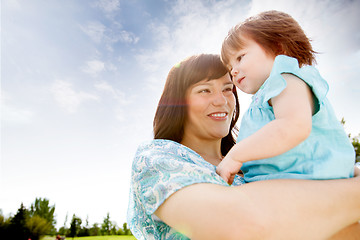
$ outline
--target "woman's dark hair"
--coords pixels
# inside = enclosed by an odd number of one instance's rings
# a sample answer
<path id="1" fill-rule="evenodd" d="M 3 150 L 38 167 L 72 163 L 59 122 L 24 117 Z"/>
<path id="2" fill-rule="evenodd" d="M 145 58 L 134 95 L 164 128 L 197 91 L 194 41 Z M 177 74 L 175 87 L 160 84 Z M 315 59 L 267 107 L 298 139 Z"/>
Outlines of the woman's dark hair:
<path id="1" fill-rule="evenodd" d="M 154 139 L 166 139 L 181 143 L 184 133 L 184 126 L 187 116 L 186 93 L 191 86 L 203 80 L 218 79 L 225 75 L 228 71 L 222 63 L 219 55 L 207 54 L 203 54 L 190 57 L 175 65 L 168 74 L 164 89 L 159 102 L 155 115 L 153 125 Z M 235 112 L 230 125 L 229 134 L 222 139 L 221 146 L 221 151 L 224 156 L 236 142 L 235 140 L 237 132 L 237 129 L 235 125 L 239 117 L 239 103 L 235 86 L 234 85 L 233 92 L 236 101 Z"/>

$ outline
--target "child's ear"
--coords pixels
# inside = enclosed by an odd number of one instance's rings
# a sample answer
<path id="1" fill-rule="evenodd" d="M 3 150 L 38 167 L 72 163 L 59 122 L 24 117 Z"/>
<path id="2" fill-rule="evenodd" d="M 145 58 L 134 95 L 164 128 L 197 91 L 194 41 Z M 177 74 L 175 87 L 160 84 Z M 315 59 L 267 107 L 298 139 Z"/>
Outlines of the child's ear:
<path id="1" fill-rule="evenodd" d="M 283 44 L 283 43 L 278 42 L 277 45 L 277 51 L 278 55 L 286 55 L 286 50 Z"/>

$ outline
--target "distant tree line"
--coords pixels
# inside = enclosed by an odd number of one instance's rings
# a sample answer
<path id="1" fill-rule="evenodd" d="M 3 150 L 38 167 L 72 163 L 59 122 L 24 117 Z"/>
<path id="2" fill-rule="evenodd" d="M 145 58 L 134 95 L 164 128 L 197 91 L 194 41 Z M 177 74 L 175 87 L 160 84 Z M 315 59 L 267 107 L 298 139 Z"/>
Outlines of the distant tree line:
<path id="1" fill-rule="evenodd" d="M 34 202 L 31 205 L 29 209 L 25 207 L 22 203 L 14 216 L 5 217 L 0 208 L 0 239 L 25 240 L 31 239 L 32 240 L 38 240 L 44 236 L 49 235 L 53 236 L 58 235 L 69 237 L 92 236 L 115 235 L 132 235 L 125 222 L 122 227 L 123 228 L 118 227 L 115 222 L 110 220 L 110 215 L 108 212 L 102 224 L 95 223 L 90 227 L 87 218 L 83 225 L 82 220 L 74 214 L 71 220 L 69 229 L 66 227 L 67 215 L 63 226 L 58 231 L 55 226 L 56 222 L 54 212 L 55 214 L 55 205 L 49 206 L 49 200 L 40 198 L 36 198 Z"/>
<path id="2" fill-rule="evenodd" d="M 114 222 L 110 220 L 110 215 L 108 212 L 107 215 L 104 219 L 102 224 L 95 223 L 90 227 L 87 218 L 84 225 L 82 219 L 73 214 L 72 219 L 70 223 L 70 227 L 68 229 L 66 226 L 66 219 L 64 223 L 64 226 L 59 229 L 58 234 L 62 236 L 72 237 L 95 236 L 118 235 L 132 235 L 131 231 L 127 227 L 127 223 L 123 223 L 122 229 Z"/>

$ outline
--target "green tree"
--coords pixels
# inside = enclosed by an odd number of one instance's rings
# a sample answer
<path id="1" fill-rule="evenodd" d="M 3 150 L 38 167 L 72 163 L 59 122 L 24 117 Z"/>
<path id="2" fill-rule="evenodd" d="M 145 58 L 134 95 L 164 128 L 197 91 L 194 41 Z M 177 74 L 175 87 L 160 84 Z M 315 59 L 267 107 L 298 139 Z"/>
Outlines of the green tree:
<path id="1" fill-rule="evenodd" d="M 11 218 L 9 217 L 10 218 L 5 218 L 5 216 L 3 214 L 1 208 L 0 210 L 0 236 L 5 239 L 10 239 L 9 233 L 9 229 L 11 222 Z"/>
<path id="2" fill-rule="evenodd" d="M 49 221 L 37 215 L 35 215 L 31 217 L 26 221 L 26 226 L 29 232 L 29 236 L 31 239 L 32 240 L 38 240 L 50 232 L 52 226 L 51 225 Z"/>
<path id="3" fill-rule="evenodd" d="M 27 240 L 29 236 L 29 232 L 26 226 L 26 222 L 29 217 L 29 213 L 27 209 L 24 206 L 22 202 L 21 205 L 14 217 L 11 219 L 9 229 L 9 233 L 12 238 L 11 239 L 23 240 Z"/>
<path id="4" fill-rule="evenodd" d="M 358 136 L 351 138 L 352 144 L 354 148 L 356 155 L 356 162 L 360 162 L 360 143 L 359 141 L 360 137 L 360 133 Z"/>
<path id="5" fill-rule="evenodd" d="M 100 236 L 101 232 L 101 230 L 97 223 L 92 224 L 94 225 L 89 229 L 89 232 L 90 236 Z"/>
<path id="6" fill-rule="evenodd" d="M 50 206 L 49 201 L 48 199 L 44 198 L 36 198 L 34 202 L 34 203 L 31 204 L 30 211 L 30 216 L 38 216 L 44 219 L 49 222 L 51 227 L 50 226 L 49 232 L 45 233 L 48 234 L 55 234 L 56 230 L 55 226 L 56 222 L 54 214 L 55 212 L 55 205 Z"/>
<path id="7" fill-rule="evenodd" d="M 125 235 L 125 234 L 122 228 L 119 227 L 118 231 L 117 231 L 116 235 Z"/>
<path id="8" fill-rule="evenodd" d="M 74 213 L 71 221 L 70 227 L 69 231 L 70 230 L 69 236 L 73 238 L 76 236 L 78 236 L 79 230 L 80 232 L 82 220 L 80 218 L 76 217 L 76 216 Z"/>
<path id="9" fill-rule="evenodd" d="M 90 236 L 89 224 L 88 217 L 87 215 L 86 223 L 85 226 L 81 227 L 81 228 L 78 235 L 80 237 L 86 236 Z"/>
<path id="10" fill-rule="evenodd" d="M 108 212 L 106 218 L 105 217 L 103 223 L 101 227 L 101 231 L 102 235 L 110 235 L 110 231 L 112 227 L 112 222 L 110 221 L 110 217 Z"/>
<path id="11" fill-rule="evenodd" d="M 129 231 L 131 230 L 127 228 L 127 224 L 126 221 L 123 225 L 123 229 L 124 235 L 132 235 L 131 231 Z"/>
<path id="12" fill-rule="evenodd" d="M 63 226 L 61 227 L 60 227 L 57 233 L 58 234 L 62 236 L 67 236 L 69 231 L 70 230 Z"/>
<path id="13" fill-rule="evenodd" d="M 360 162 L 360 141 L 359 143 L 360 134 L 357 134 L 359 135 L 355 137 L 351 137 L 351 134 L 348 134 L 348 136 L 354 148 L 356 155 L 356 162 Z M 344 126 L 346 122 L 344 118 L 342 118 L 340 122 L 343 126 Z"/>
<path id="14" fill-rule="evenodd" d="M 117 235 L 118 232 L 118 228 L 116 224 L 114 223 L 113 223 L 111 228 L 110 231 L 110 235 Z"/>

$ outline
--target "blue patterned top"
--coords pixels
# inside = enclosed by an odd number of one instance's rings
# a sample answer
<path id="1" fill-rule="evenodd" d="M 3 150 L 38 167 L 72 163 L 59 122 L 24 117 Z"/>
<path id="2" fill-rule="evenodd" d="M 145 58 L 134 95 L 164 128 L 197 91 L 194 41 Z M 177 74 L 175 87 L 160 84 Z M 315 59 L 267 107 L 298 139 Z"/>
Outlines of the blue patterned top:
<path id="1" fill-rule="evenodd" d="M 324 179 L 347 178 L 352 177 L 354 172 L 355 154 L 354 149 L 340 122 L 335 115 L 331 105 L 326 97 L 328 90 L 328 84 L 320 75 L 316 68 L 309 66 L 299 67 L 297 59 L 282 55 L 280 55 L 275 58 L 272 71 L 269 77 L 252 98 L 252 101 L 247 111 L 244 115 L 241 124 L 238 138 L 238 142 L 251 135 L 270 122 L 275 119 L 273 108 L 267 103 L 270 99 L 280 94 L 286 87 L 286 80 L 280 75 L 283 73 L 290 73 L 298 77 L 309 85 L 316 99 L 315 102 L 318 108 L 312 118 L 312 130 L 310 136 L 300 144 L 287 152 L 275 157 L 271 158 L 254 161 L 250 161 L 243 164 L 242 169 L 246 182 L 271 179 L 282 178 L 315 179 Z"/>
<path id="2" fill-rule="evenodd" d="M 153 141 L 142 144 L 138 149 L 133 161 L 131 178 L 130 195 L 128 208 L 127 221 L 134 236 L 138 239 L 150 240 L 153 239 L 189 239 L 157 218 L 154 213 L 161 204 L 173 193 L 187 186 L 197 183 L 210 183 L 229 186 L 220 176 L 216 174 L 216 167 L 206 161 L 198 154 L 194 151 L 176 142 L 168 140 L 153 140 Z M 236 176 L 233 185 L 240 185 L 244 183 L 243 178 Z"/>

